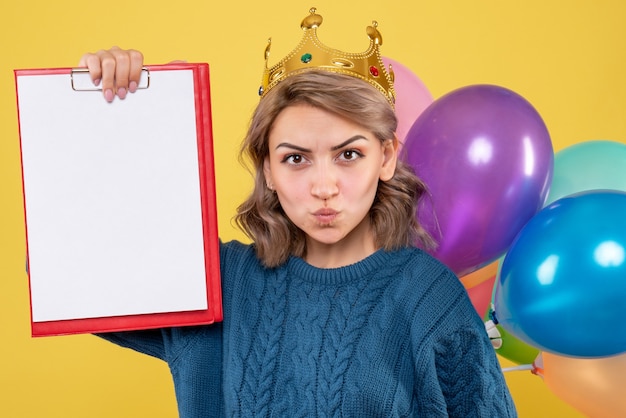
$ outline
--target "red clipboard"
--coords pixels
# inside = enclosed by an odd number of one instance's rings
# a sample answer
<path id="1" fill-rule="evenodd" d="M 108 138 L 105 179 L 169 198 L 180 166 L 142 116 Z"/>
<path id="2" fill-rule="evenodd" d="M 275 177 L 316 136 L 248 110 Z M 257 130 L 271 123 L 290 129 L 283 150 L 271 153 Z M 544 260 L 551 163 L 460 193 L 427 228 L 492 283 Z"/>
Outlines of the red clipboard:
<path id="1" fill-rule="evenodd" d="M 15 70 L 24 198 L 32 336 L 105 332 L 205 324 L 222 321 L 222 309 L 208 64 L 177 64 L 145 66 L 139 91 L 107 104 L 84 70 L 68 68 Z"/>

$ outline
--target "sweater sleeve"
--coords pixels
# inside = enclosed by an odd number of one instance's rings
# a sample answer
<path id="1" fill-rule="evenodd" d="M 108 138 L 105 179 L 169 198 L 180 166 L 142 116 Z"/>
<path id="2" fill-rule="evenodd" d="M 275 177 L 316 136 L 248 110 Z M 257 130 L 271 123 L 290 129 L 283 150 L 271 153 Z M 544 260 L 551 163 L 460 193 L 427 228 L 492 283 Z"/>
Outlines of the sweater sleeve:
<path id="1" fill-rule="evenodd" d="M 130 331 L 124 332 L 102 333 L 95 334 L 96 336 L 120 346 L 123 347 L 164 360 L 166 360 L 165 355 L 164 343 L 161 330 L 146 330 L 144 331 Z"/>
<path id="2" fill-rule="evenodd" d="M 427 317 L 430 330 L 423 341 L 423 363 L 418 365 L 417 374 L 423 378 L 417 394 L 421 407 L 427 416 L 508 418 L 517 416 L 516 410 L 495 352 L 487 334 L 484 324 L 472 305 L 467 293 L 458 279 L 451 273 L 443 272 L 432 284 L 429 290 L 437 301 L 438 311 L 422 312 L 422 323 Z"/>
<path id="3" fill-rule="evenodd" d="M 165 328 L 107 333 L 100 333 L 95 335 L 115 344 L 165 361 L 169 363 L 175 360 L 198 334 L 204 333 L 221 334 L 221 325 L 208 325 L 210 326 L 181 327 Z M 219 328 L 211 332 L 210 328 Z"/>
<path id="4" fill-rule="evenodd" d="M 490 344 L 485 344 L 479 330 L 466 329 L 448 337 L 435 346 L 435 365 L 438 379 L 449 417 L 517 417 L 514 405 L 495 354 Z"/>
<path id="5" fill-rule="evenodd" d="M 223 411 L 222 390 L 222 322 L 210 325 L 191 327 L 165 328 L 161 329 L 110 333 L 97 335 L 118 345 L 164 360 L 168 363 L 174 382 L 180 418 L 208 416 L 209 412 L 215 416 L 222 416 Z"/>

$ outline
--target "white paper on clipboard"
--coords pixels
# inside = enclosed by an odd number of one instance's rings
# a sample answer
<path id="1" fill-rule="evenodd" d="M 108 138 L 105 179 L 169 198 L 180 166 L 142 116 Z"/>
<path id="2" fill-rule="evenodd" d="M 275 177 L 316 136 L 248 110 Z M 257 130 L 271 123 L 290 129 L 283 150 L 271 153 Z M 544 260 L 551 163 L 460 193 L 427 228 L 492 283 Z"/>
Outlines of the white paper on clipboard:
<path id="1" fill-rule="evenodd" d="M 16 72 L 30 280 L 32 322 L 40 322 L 201 310 L 207 309 L 207 274 L 199 166 L 197 120 L 193 71 L 182 69 L 150 71 L 150 86 L 124 99 L 107 103 L 99 91 L 77 91 L 71 87 L 71 74 L 52 71 L 48 74 Z"/>

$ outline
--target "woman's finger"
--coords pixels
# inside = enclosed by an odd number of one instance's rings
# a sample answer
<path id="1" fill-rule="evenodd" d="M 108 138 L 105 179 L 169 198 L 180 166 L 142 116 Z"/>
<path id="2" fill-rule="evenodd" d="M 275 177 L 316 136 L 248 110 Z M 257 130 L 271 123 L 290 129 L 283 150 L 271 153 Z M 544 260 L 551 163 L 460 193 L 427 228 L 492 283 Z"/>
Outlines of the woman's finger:
<path id="1" fill-rule="evenodd" d="M 89 70 L 90 77 L 95 86 L 99 86 L 102 76 L 102 70 L 101 66 L 100 59 L 96 54 L 90 53 L 85 53 L 81 58 L 78 64 L 79 67 L 86 68 Z"/>
<path id="2" fill-rule="evenodd" d="M 95 53 L 100 62 L 101 72 L 101 85 L 104 97 L 108 102 L 112 102 L 115 96 L 116 74 L 116 69 L 117 65 L 115 56 L 108 50 L 101 50 Z"/>
<path id="3" fill-rule="evenodd" d="M 131 62 L 129 52 L 118 47 L 113 47 L 108 51 L 113 55 L 116 64 L 115 69 L 115 93 L 120 99 L 124 99 L 128 91 L 130 72 L 130 68 Z"/>
<path id="4" fill-rule="evenodd" d="M 136 91 L 140 81 L 143 65 L 143 54 L 139 51 L 131 49 L 127 51 L 130 59 L 129 78 L 128 90 L 132 93 Z"/>

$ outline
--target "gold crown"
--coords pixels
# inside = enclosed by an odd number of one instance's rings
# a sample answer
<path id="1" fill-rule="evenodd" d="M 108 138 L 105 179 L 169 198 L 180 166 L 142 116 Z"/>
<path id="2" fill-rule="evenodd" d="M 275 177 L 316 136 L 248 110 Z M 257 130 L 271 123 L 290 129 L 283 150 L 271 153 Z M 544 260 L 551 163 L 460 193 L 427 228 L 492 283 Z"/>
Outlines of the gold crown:
<path id="1" fill-rule="evenodd" d="M 262 98 L 275 86 L 282 80 L 290 76 L 314 69 L 344 74 L 364 80 L 374 86 L 385 96 L 393 107 L 395 103 L 394 74 L 390 64 L 388 72 L 380 54 L 379 47 L 382 43 L 382 36 L 378 30 L 376 20 L 365 29 L 370 41 L 369 49 L 361 53 L 349 53 L 330 48 L 319 41 L 316 30 L 321 24 L 323 20 L 321 15 L 316 14 L 316 8 L 311 8 L 309 15 L 302 20 L 301 27 L 304 32 L 303 38 L 293 51 L 272 67 L 268 68 L 268 61 L 271 44 L 271 39 L 268 40 L 268 44 L 265 50 L 265 68 L 259 94 Z"/>

